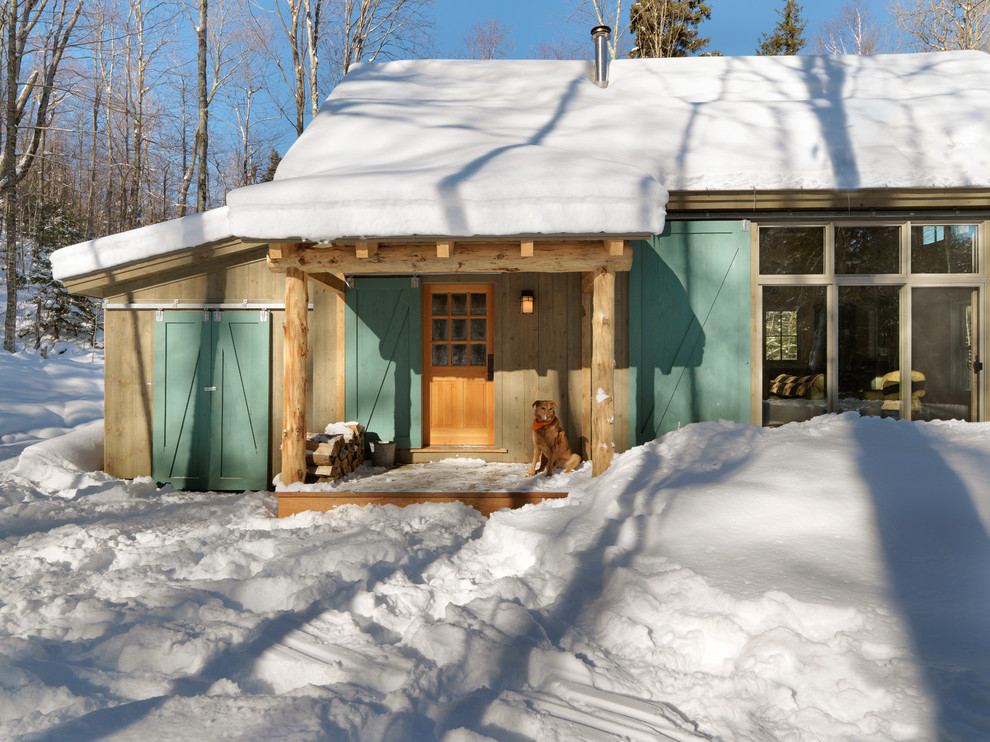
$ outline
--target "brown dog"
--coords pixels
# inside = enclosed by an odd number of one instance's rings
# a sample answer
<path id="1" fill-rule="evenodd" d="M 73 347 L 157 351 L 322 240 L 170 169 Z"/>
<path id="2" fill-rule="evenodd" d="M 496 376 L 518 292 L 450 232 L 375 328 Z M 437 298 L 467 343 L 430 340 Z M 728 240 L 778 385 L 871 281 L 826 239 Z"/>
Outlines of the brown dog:
<path id="1" fill-rule="evenodd" d="M 571 451 L 565 433 L 560 424 L 556 414 L 558 404 L 551 400 L 538 400 L 533 403 L 535 418 L 533 424 L 534 451 L 532 463 L 527 477 L 545 470 L 548 478 L 556 467 L 561 467 L 565 473 L 573 470 L 581 462 L 581 457 Z M 537 462 L 541 465 L 537 471 Z"/>

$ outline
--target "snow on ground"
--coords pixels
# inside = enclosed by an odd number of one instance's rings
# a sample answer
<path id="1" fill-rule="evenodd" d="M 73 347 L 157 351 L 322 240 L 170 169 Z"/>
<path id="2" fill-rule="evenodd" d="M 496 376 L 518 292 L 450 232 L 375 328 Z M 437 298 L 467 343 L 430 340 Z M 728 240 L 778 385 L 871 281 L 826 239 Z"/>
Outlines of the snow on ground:
<path id="1" fill-rule="evenodd" d="M 91 401 L 96 379 L 81 359 L 0 355 L 0 432 L 0 622 L 0 737 L 19 740 L 441 740 L 448 742 L 547 740 L 990 740 L 990 425 L 908 423 L 842 414 L 772 430 L 727 423 L 694 424 L 620 456 L 597 481 L 574 473 L 568 498 L 484 517 L 462 504 L 354 508 L 273 519 L 267 493 L 181 493 L 146 480 L 122 481 L 79 469 L 99 438 L 99 425 L 64 414 L 79 397 Z M 19 451 L 30 441 L 71 429 L 73 437 Z"/>

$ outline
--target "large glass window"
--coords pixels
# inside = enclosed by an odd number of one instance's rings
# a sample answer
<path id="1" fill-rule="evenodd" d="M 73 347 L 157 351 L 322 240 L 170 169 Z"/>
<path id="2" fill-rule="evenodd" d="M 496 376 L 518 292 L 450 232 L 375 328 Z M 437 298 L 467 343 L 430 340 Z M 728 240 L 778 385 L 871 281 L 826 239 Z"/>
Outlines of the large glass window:
<path id="1" fill-rule="evenodd" d="M 809 419 L 826 411 L 825 377 L 826 359 L 826 327 L 827 323 L 826 290 L 825 286 L 765 286 L 762 293 L 764 328 L 786 330 L 777 334 L 764 333 L 763 359 L 764 385 L 763 423 L 768 426 Z"/>
<path id="2" fill-rule="evenodd" d="M 910 399 L 912 419 L 953 419 L 972 420 L 977 390 L 974 365 L 976 358 L 976 323 L 978 300 L 978 292 L 970 287 L 920 287 L 912 289 L 912 348 L 910 388 L 904 390 L 905 397 Z"/>
<path id="3" fill-rule="evenodd" d="M 839 286 L 838 291 L 838 377 L 837 382 L 840 411 L 857 411 L 865 415 L 896 415 L 900 410 L 899 397 L 890 384 L 890 375 L 899 369 L 900 358 L 899 303 L 900 288 L 896 286 Z"/>
<path id="4" fill-rule="evenodd" d="M 900 224 L 829 223 L 811 226 L 760 226 L 758 237 L 758 284 L 762 314 L 757 320 L 763 343 L 759 353 L 763 422 L 769 426 L 804 420 L 829 411 L 914 419 L 983 419 L 980 315 L 986 311 L 984 298 L 985 274 L 976 224 L 922 224 L 906 221 Z"/>
<path id="5" fill-rule="evenodd" d="M 895 226 L 835 226 L 835 272 L 842 274 L 877 274 L 898 273 L 900 269 L 900 228 Z"/>
<path id="6" fill-rule="evenodd" d="M 759 229 L 759 266 L 761 274 L 822 274 L 824 267 L 824 241 L 825 231 L 823 227 L 772 227 Z"/>
<path id="7" fill-rule="evenodd" d="M 969 274 L 977 272 L 977 225 L 920 225 L 911 227 L 911 273 L 950 274 Z"/>

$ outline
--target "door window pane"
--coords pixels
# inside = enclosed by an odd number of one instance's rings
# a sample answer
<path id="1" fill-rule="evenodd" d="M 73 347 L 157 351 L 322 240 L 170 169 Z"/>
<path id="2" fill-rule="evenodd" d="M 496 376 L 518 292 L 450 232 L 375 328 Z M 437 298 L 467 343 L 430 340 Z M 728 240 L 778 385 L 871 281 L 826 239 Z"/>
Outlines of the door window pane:
<path id="1" fill-rule="evenodd" d="M 467 300 L 468 295 L 464 293 L 456 293 L 450 295 L 451 301 L 451 315 L 463 316 L 467 314 Z"/>
<path id="2" fill-rule="evenodd" d="M 837 226 L 834 233 L 835 245 L 835 272 L 841 274 L 883 274 L 900 272 L 900 228 L 895 226 L 868 227 L 862 226 Z"/>
<path id="3" fill-rule="evenodd" d="M 483 316 L 487 314 L 487 295 L 482 293 L 472 293 L 470 296 L 470 313 L 473 315 L 481 315 Z"/>
<path id="4" fill-rule="evenodd" d="M 487 319 L 471 319 L 470 323 L 471 340 L 478 340 L 483 341 L 487 339 Z"/>
<path id="5" fill-rule="evenodd" d="M 475 366 L 487 366 L 487 345 L 472 343 L 470 346 L 470 365 Z"/>
<path id="6" fill-rule="evenodd" d="M 435 316 L 443 316 L 447 315 L 447 294 L 443 293 L 432 293 L 432 314 Z"/>
<path id="7" fill-rule="evenodd" d="M 451 319 L 451 340 L 458 340 L 462 341 L 467 339 L 467 319 Z"/>
<path id="8" fill-rule="evenodd" d="M 432 347 L 432 366 L 448 366 L 448 346 L 445 344 L 434 344 Z"/>
<path id="9" fill-rule="evenodd" d="M 825 286 L 764 286 L 763 291 L 763 425 L 776 425 L 808 419 L 826 412 L 825 374 L 827 329 L 826 290 Z"/>
<path id="10" fill-rule="evenodd" d="M 899 416 L 899 391 L 894 386 L 894 376 L 899 380 L 900 348 L 900 313 L 899 304 L 900 288 L 896 286 L 857 286 L 853 287 L 839 287 L 838 350 L 838 394 L 840 411 L 857 411 L 864 415 Z"/>
<path id="11" fill-rule="evenodd" d="M 444 319 L 432 319 L 432 340 L 437 341 L 443 341 L 448 339 L 448 320 Z"/>
<path id="12" fill-rule="evenodd" d="M 970 287 L 948 288 L 912 288 L 912 366 L 910 392 L 905 388 L 904 395 L 910 394 L 911 418 L 924 420 L 945 419 L 973 420 L 978 386 L 973 366 L 977 333 L 975 325 L 977 290 Z"/>
<path id="13" fill-rule="evenodd" d="M 771 227 L 759 229 L 759 269 L 761 274 L 822 274 L 824 270 L 824 227 Z"/>
<path id="14" fill-rule="evenodd" d="M 467 344 L 453 344 L 450 346 L 451 352 L 451 366 L 464 366 L 468 365 L 468 361 Z"/>
<path id="15" fill-rule="evenodd" d="M 975 273 L 977 269 L 977 225 L 927 225 L 911 227 L 911 273 L 957 273 L 964 274 Z"/>

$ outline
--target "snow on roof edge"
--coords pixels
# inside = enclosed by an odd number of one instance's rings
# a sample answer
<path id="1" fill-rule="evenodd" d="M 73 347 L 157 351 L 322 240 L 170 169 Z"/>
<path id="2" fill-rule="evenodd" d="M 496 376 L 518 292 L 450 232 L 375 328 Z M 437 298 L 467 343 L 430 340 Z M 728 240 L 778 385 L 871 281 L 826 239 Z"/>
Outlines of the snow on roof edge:
<path id="1" fill-rule="evenodd" d="M 62 281 L 132 264 L 148 259 L 235 237 L 230 226 L 229 207 L 223 206 L 211 210 L 90 240 L 61 248 L 51 255 L 52 273 L 56 280 Z"/>

